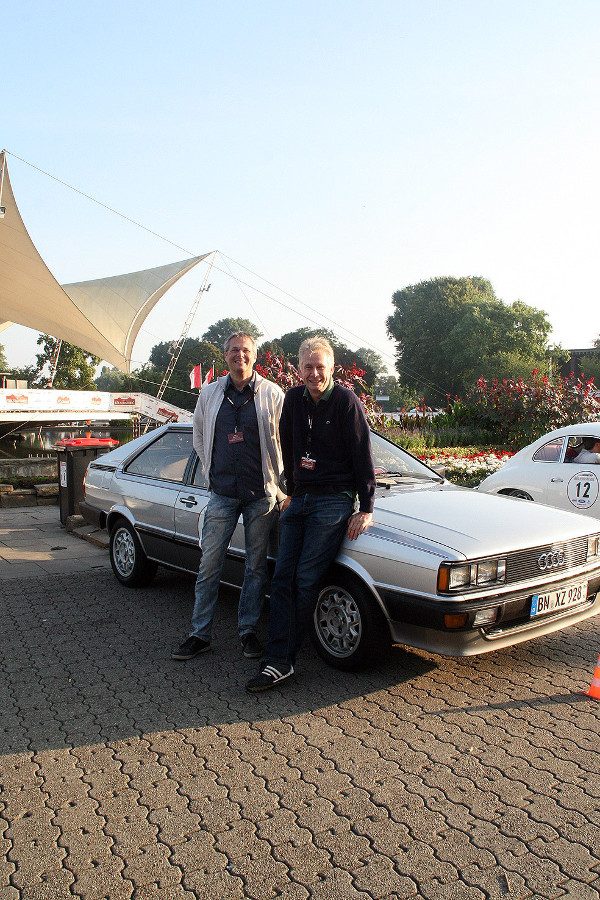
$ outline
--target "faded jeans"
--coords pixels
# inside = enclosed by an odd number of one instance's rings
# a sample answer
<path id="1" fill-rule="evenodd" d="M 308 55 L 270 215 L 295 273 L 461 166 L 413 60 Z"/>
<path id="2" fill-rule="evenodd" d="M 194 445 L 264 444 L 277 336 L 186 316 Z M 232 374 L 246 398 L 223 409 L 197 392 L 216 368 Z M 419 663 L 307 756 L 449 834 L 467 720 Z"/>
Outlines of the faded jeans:
<path id="1" fill-rule="evenodd" d="M 240 636 L 255 631 L 263 606 L 268 575 L 267 564 L 267 551 L 275 504 L 275 498 L 265 497 L 247 502 L 212 493 L 206 510 L 201 539 L 202 555 L 195 590 L 195 601 L 190 634 L 210 642 L 213 621 L 222 570 L 228 546 L 241 513 L 244 525 L 246 557 L 244 581 L 239 601 L 238 612 L 238 631 Z"/>

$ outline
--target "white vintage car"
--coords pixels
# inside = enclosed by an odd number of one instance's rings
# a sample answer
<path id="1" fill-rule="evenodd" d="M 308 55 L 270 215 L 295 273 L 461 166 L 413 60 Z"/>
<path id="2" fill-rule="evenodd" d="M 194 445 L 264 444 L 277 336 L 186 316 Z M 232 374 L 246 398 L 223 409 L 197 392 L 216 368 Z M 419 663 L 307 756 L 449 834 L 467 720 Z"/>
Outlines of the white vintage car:
<path id="1" fill-rule="evenodd" d="M 484 479 L 478 487 L 477 491 L 515 497 L 581 513 L 600 520 L 600 455 L 596 458 L 591 449 L 596 442 L 600 443 L 600 423 L 593 422 L 560 428 L 545 435 L 515 454 L 501 469 Z"/>
<path id="2" fill-rule="evenodd" d="M 318 651 L 330 665 L 349 670 L 376 658 L 384 644 L 409 645 L 437 653 L 462 656 L 488 652 L 556 631 L 600 613 L 600 522 L 533 504 L 519 504 L 451 485 L 437 473 L 380 435 L 371 435 L 378 482 L 373 524 L 356 542 L 345 541 L 323 585 L 315 608 L 313 637 Z M 85 478 L 85 499 L 79 507 L 86 520 L 109 530 L 110 558 L 116 578 L 127 586 L 147 584 L 159 565 L 196 573 L 200 558 L 199 535 L 209 497 L 205 479 L 192 446 L 191 425 L 166 425 L 91 461 Z M 244 569 L 244 532 L 240 521 L 231 541 L 223 575 L 223 582 L 240 587 Z M 270 553 L 273 563 L 277 552 L 277 526 L 275 522 Z"/>

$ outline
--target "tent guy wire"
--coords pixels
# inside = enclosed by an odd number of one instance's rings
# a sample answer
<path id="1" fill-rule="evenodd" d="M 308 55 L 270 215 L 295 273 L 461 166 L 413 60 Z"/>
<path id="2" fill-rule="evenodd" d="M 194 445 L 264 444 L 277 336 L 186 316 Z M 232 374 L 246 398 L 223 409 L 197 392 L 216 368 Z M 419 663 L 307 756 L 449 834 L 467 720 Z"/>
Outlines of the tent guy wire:
<path id="1" fill-rule="evenodd" d="M 61 337 L 97 355 L 124 371 L 131 371 L 133 345 L 145 319 L 151 310 L 171 286 L 194 265 L 212 255 L 214 269 L 236 282 L 252 311 L 259 318 L 242 287 L 246 287 L 288 311 L 297 312 L 297 308 L 291 307 L 271 294 L 233 274 L 228 265 L 230 261 L 307 310 L 311 315 L 304 314 L 306 321 L 320 328 L 327 323 L 350 338 L 358 347 L 364 346 L 378 353 L 406 377 L 412 379 L 416 376 L 398 360 L 289 292 L 218 250 L 194 256 L 193 252 L 92 196 L 8 150 L 3 150 L 0 155 L 2 160 L 2 173 L 0 183 L 0 204 L 7 181 L 19 221 L 33 251 L 58 290 L 70 297 L 77 308 L 76 313 L 81 312 L 86 318 L 88 301 L 83 295 L 91 292 L 93 296 L 92 305 L 97 306 L 99 297 L 107 285 L 119 298 L 121 289 L 118 279 L 130 279 L 127 290 L 131 290 L 132 278 L 149 273 L 157 273 L 169 267 L 161 267 L 109 278 L 59 286 L 43 262 L 29 236 L 21 219 L 12 194 L 6 163 L 7 154 L 63 186 L 142 230 L 180 250 L 192 255 L 194 262 L 190 259 L 174 265 L 184 266 L 177 276 L 171 275 L 162 287 L 155 284 L 155 291 L 147 296 L 131 323 L 125 340 L 120 339 L 121 346 L 101 352 L 99 343 L 94 342 L 94 351 L 79 339 L 75 339 L 48 327 L 48 323 L 32 324 L 33 318 L 25 321 L 17 315 L 10 315 L 11 321 Z M 3 302 L 4 298 L 0 292 L 0 331 L 6 315 Z M 438 385 L 428 382 L 441 396 L 445 397 L 447 392 Z M 214 264 L 216 253 L 222 258 L 226 269 Z M 94 316 L 89 316 L 90 327 L 95 327 Z M 113 348 L 117 342 L 109 342 Z M 0 227 L 4 221 L 0 216 Z"/>

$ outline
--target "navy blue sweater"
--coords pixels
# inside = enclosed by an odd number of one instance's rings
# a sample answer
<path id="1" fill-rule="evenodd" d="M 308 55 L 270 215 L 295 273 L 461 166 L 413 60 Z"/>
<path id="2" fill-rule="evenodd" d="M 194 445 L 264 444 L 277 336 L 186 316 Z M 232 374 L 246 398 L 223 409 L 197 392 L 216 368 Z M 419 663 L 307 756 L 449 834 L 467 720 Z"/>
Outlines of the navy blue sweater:
<path id="1" fill-rule="evenodd" d="M 358 494 L 360 511 L 372 513 L 375 488 L 375 477 L 368 424 L 360 401 L 352 391 L 335 384 L 331 396 L 315 405 L 310 397 L 304 397 L 305 389 L 303 385 L 291 388 L 285 395 L 279 427 L 287 491 L 288 495 L 350 491 Z M 315 461 L 314 469 L 301 468 L 300 461 L 307 452 Z M 309 415 L 312 415 L 312 430 L 309 436 Z"/>

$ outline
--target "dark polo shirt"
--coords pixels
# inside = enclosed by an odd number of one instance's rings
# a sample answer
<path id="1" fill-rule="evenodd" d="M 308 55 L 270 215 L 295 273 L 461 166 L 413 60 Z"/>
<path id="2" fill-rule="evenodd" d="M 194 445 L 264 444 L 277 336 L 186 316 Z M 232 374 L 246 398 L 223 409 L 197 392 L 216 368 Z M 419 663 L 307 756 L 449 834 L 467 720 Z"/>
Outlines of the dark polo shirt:
<path id="1" fill-rule="evenodd" d="M 254 400 L 255 378 L 241 391 L 237 390 L 228 375 L 224 398 L 216 418 L 211 465 L 209 476 L 211 488 L 216 494 L 248 502 L 265 496 L 261 454 L 257 415 Z M 238 433 L 243 433 L 243 441 L 231 443 L 228 436 L 236 432 L 236 427 Z"/>

